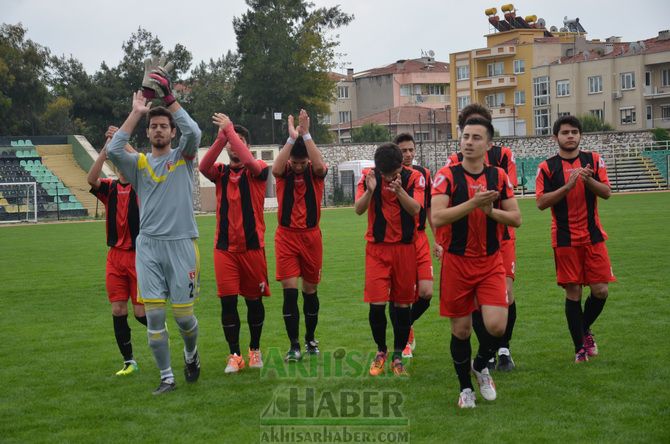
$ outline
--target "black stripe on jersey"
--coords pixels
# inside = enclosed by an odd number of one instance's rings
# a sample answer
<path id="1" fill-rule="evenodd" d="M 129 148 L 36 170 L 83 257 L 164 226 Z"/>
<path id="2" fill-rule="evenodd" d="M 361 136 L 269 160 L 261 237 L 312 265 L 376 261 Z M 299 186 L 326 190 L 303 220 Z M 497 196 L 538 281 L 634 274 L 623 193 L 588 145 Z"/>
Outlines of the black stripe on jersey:
<path id="1" fill-rule="evenodd" d="M 256 224 L 248 176 L 246 174 L 242 174 L 239 182 L 239 186 L 241 201 L 243 221 L 243 226 L 245 234 L 246 244 L 247 249 L 260 249 L 260 244 L 256 228 Z"/>
<path id="2" fill-rule="evenodd" d="M 596 202 L 597 196 L 588 187 L 584 186 L 585 192 L 585 200 L 587 212 L 587 224 L 590 237 L 591 243 L 595 244 L 604 241 L 604 238 L 601 231 L 596 224 L 595 211 Z M 581 151 L 579 156 L 580 158 L 581 165 L 584 169 L 588 164 L 595 171 L 597 167 L 594 163 L 594 158 L 593 153 Z"/>
<path id="3" fill-rule="evenodd" d="M 127 220 L 129 225 L 132 242 L 132 248 L 135 249 L 136 243 L 136 239 L 139 233 L 139 212 L 138 199 L 135 190 L 131 187 L 129 198 Z"/>
<path id="4" fill-rule="evenodd" d="M 451 186 L 451 201 L 450 206 L 456 206 L 469 200 L 468 185 L 464 170 L 461 163 L 453 167 L 450 167 L 454 182 Z M 463 256 L 466 250 L 468 234 L 468 215 L 452 223 L 452 235 L 448 250 L 450 253 Z"/>
<path id="5" fill-rule="evenodd" d="M 228 250 L 229 244 L 229 235 L 228 231 L 229 227 L 228 215 L 229 207 L 227 196 L 227 189 L 230 173 L 230 169 L 228 165 L 223 166 L 223 173 L 221 177 L 221 193 L 219 215 L 219 230 L 216 248 L 224 251 Z"/>
<path id="6" fill-rule="evenodd" d="M 460 164 L 463 160 L 463 156 L 462 152 L 459 151 L 457 154 L 457 158 Z"/>
<path id="7" fill-rule="evenodd" d="M 571 242 L 571 236 L 569 226 L 568 207 L 567 198 L 565 197 L 552 207 L 556 220 L 556 228 L 557 246 L 570 246 Z M 558 155 L 546 160 L 547 165 L 551 174 L 550 178 L 545 177 L 544 190 L 556 191 L 565 184 L 565 180 L 562 160 Z"/>
<path id="8" fill-rule="evenodd" d="M 402 234 L 402 243 L 412 243 L 414 237 L 415 221 L 414 217 L 401 206 L 399 201 L 400 211 Z M 407 193 L 412 199 L 414 194 L 414 186 L 408 187 L 409 180 L 412 174 L 410 170 L 403 168 L 401 171 L 401 180 L 403 188 L 407 189 Z"/>
<path id="9" fill-rule="evenodd" d="M 113 180 L 110 185 L 107 208 L 108 212 L 107 219 L 107 245 L 111 247 L 115 247 L 118 241 L 117 223 L 118 199 L 117 180 Z"/>
<path id="10" fill-rule="evenodd" d="M 382 198 L 381 193 L 383 185 L 381 174 L 375 170 L 371 170 L 367 173 L 375 175 L 377 185 L 373 193 L 373 198 L 375 211 L 375 215 L 373 225 L 373 235 L 375 242 L 384 242 L 385 237 L 387 222 L 384 216 L 382 208 Z"/>
<path id="11" fill-rule="evenodd" d="M 292 211 L 294 204 L 295 174 L 291 171 L 285 176 L 285 182 L 282 206 L 282 215 L 281 219 L 280 224 L 285 227 L 289 227 L 291 223 L 291 219 Z"/>
<path id="12" fill-rule="evenodd" d="M 487 225 L 486 229 L 487 235 L 487 244 L 486 242 L 487 255 L 491 255 L 499 250 L 500 246 L 497 234 L 498 222 L 487 216 L 486 221 Z M 491 166 L 486 166 L 484 172 L 487 184 L 487 190 L 498 191 L 499 177 L 498 168 Z M 494 208 L 500 208 L 501 202 L 500 197 L 494 204 Z"/>
<path id="13" fill-rule="evenodd" d="M 430 200 L 431 196 L 430 192 L 425 192 L 424 204 L 420 211 L 419 216 L 419 223 L 417 229 L 419 231 L 424 231 L 426 223 L 426 209 L 430 207 Z M 420 172 L 422 175 L 426 184 L 426 188 L 428 188 L 428 181 L 426 169 L 418 165 L 412 165 L 413 169 Z"/>
<path id="14" fill-rule="evenodd" d="M 314 228 L 317 224 L 317 203 L 313 181 L 311 164 L 308 169 L 304 173 L 304 181 L 306 189 L 305 192 L 306 220 L 306 224 L 307 228 Z"/>

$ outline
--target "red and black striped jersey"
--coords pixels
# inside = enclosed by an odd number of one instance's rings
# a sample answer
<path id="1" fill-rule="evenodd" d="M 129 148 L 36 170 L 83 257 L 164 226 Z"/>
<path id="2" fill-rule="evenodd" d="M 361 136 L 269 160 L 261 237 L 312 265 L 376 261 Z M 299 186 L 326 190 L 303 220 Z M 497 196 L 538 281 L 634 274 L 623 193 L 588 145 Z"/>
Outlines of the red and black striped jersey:
<path id="1" fill-rule="evenodd" d="M 278 222 L 281 227 L 296 229 L 309 229 L 318 227 L 321 211 L 321 204 L 325 186 L 325 176 L 319 176 L 314 173 L 311 162 L 310 162 L 304 172 L 296 175 L 288 165 L 283 175 L 276 178 L 276 185 L 278 204 Z"/>
<path id="2" fill-rule="evenodd" d="M 364 169 L 357 186 L 356 201 L 360 198 L 367 189 L 365 179 L 368 174 L 375 174 L 377 185 L 373 193 L 368 209 L 368 228 L 365 236 L 366 240 L 376 243 L 413 243 L 419 216 L 413 216 L 402 207 L 395 193 L 390 189 L 389 184 L 376 169 Z M 420 172 L 403 166 L 400 173 L 402 186 L 406 193 L 422 206 L 424 206 L 425 180 Z"/>
<path id="3" fill-rule="evenodd" d="M 139 232 L 139 209 L 137 196 L 135 191 L 129 183 L 123 185 L 117 180 L 106 178 L 100 179 L 100 186 L 97 190 L 92 188 L 90 191 L 96 198 L 102 202 L 106 209 L 106 223 L 107 245 L 126 250 L 134 250 L 136 238 Z"/>
<path id="4" fill-rule="evenodd" d="M 503 169 L 507 175 L 513 187 L 518 187 L 518 182 L 517 169 L 514 155 L 510 148 L 506 146 L 500 146 L 494 145 L 487 151 L 486 162 L 488 165 L 498 167 Z M 461 152 L 451 154 L 445 166 L 451 166 L 456 165 L 462 162 L 463 156 Z M 503 234 L 503 240 L 515 239 L 515 230 L 513 227 L 505 226 Z"/>
<path id="5" fill-rule="evenodd" d="M 419 231 L 424 231 L 426 226 L 427 209 L 430 208 L 431 198 L 430 192 L 424 192 L 424 201 L 421 209 L 419 215 L 419 219 L 417 229 Z M 431 175 L 430 171 L 428 169 L 418 165 L 413 165 L 410 167 L 423 175 L 426 190 L 430 190 L 432 186 Z"/>
<path id="6" fill-rule="evenodd" d="M 574 188 L 569 191 L 565 197 L 552 207 L 552 247 L 592 245 L 601 242 L 608 238 L 600 223 L 597 207 L 597 195 L 587 188 L 582 180 L 577 180 Z M 540 163 L 536 178 L 536 199 L 547 193 L 555 191 L 565 185 L 574 170 L 590 165 L 594 172 L 593 179 L 610 186 L 604 161 L 597 152 L 580 151 L 579 155 L 573 159 L 565 159 L 556 155 Z"/>
<path id="7" fill-rule="evenodd" d="M 488 217 L 481 209 L 477 208 L 464 217 L 450 224 L 437 228 L 436 237 L 443 247 L 450 253 L 462 256 L 475 257 L 489 256 L 499 251 L 503 236 L 503 230 L 505 226 Z M 453 207 L 463 203 L 474 197 L 475 193 L 482 187 L 488 190 L 495 190 L 500 193 L 500 197 L 494 204 L 494 208 L 501 208 L 501 202 L 514 196 L 513 189 L 506 173 L 500 168 L 486 165 L 481 173 L 474 175 L 467 172 L 462 165 L 445 166 L 434 177 L 432 192 L 433 196 L 445 194 L 449 197 L 448 207 Z"/>
<path id="8" fill-rule="evenodd" d="M 269 167 L 262 161 L 258 160 L 262 165 L 262 172 L 257 176 L 253 176 L 247 168 L 243 167 L 233 169 L 228 165 L 219 163 L 215 164 L 216 174 L 210 178 L 216 185 L 217 207 L 217 226 L 215 242 L 215 247 L 220 250 L 238 252 L 263 248 L 265 228 L 264 217 L 264 204 Z"/>

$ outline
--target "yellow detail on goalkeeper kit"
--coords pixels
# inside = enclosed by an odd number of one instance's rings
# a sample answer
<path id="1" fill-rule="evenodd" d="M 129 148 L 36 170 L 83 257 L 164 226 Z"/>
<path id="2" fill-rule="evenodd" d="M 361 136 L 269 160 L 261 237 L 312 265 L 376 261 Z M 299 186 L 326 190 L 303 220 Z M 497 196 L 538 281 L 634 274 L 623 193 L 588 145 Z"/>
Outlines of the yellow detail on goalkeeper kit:
<path id="1" fill-rule="evenodd" d="M 141 153 L 138 157 L 137 165 L 139 170 L 146 169 L 148 170 L 149 174 L 153 181 L 159 183 L 165 181 L 167 178 L 167 174 L 159 176 L 158 177 L 148 162 L 145 154 Z M 180 159 L 177 163 L 172 165 L 168 165 L 168 174 L 174 171 L 177 167 L 181 166 L 186 165 L 185 159 Z"/>

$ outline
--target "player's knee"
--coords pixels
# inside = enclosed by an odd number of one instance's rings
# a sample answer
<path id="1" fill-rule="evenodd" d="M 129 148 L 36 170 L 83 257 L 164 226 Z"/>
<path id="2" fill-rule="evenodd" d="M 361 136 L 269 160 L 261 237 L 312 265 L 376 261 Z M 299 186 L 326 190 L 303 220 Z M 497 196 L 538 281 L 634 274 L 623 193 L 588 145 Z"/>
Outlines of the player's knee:
<path id="1" fill-rule="evenodd" d="M 124 316 L 128 314 L 127 306 L 125 304 L 117 303 L 113 303 L 112 306 L 112 312 L 113 316 Z"/>
<path id="2" fill-rule="evenodd" d="M 193 332 L 197 324 L 197 320 L 194 315 L 192 304 L 191 306 L 179 307 L 173 307 L 173 314 L 176 322 L 180 330 L 184 333 Z"/>
<path id="3" fill-rule="evenodd" d="M 591 293 L 593 297 L 600 299 L 607 299 L 608 295 L 608 290 L 607 288 L 603 288 L 605 289 L 593 290 L 592 293 Z"/>
<path id="4" fill-rule="evenodd" d="M 424 300 L 429 301 L 431 300 L 433 295 L 432 292 L 432 287 L 431 289 L 419 290 L 419 297 Z"/>
<path id="5" fill-rule="evenodd" d="M 165 322 L 166 316 L 164 303 L 146 303 L 145 307 L 147 322 L 148 331 L 156 331 L 160 330 L 165 329 Z"/>
<path id="6" fill-rule="evenodd" d="M 506 328 L 506 324 L 502 322 L 495 322 L 491 324 L 486 326 L 486 328 L 490 335 L 494 337 L 502 337 L 504 334 Z"/>
<path id="7" fill-rule="evenodd" d="M 452 325 L 452 335 L 461 340 L 464 340 L 470 337 L 472 329 L 471 325 Z"/>

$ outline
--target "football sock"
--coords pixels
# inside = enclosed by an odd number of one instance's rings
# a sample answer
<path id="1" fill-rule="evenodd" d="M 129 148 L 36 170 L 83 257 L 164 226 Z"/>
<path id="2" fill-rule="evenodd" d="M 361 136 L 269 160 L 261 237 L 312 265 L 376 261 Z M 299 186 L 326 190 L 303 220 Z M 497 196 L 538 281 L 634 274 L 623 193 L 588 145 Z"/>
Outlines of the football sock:
<path id="1" fill-rule="evenodd" d="M 119 349 L 125 361 L 129 361 L 133 359 L 133 354 L 131 340 L 131 330 L 127 321 L 127 315 L 117 316 L 113 316 L 113 324 L 116 341 Z"/>
<path id="2" fill-rule="evenodd" d="M 584 305 L 583 322 L 583 328 L 585 333 L 589 330 L 591 326 L 596 320 L 601 313 L 603 309 L 606 302 L 606 298 L 596 298 L 591 294 L 586 300 Z"/>
<path id="3" fill-rule="evenodd" d="M 297 300 L 298 300 L 298 288 L 284 288 L 283 293 L 284 298 L 283 305 L 283 316 L 286 329 L 291 345 L 299 344 L 299 312 Z"/>
<path id="4" fill-rule="evenodd" d="M 394 346 L 393 359 L 400 358 L 402 357 L 402 352 L 407 343 L 411 323 L 410 320 L 410 307 L 395 307 L 395 322 L 393 322 L 394 338 Z"/>
<path id="5" fill-rule="evenodd" d="M 160 370 L 161 380 L 167 383 L 174 383 L 174 375 L 172 370 L 170 366 L 168 368 Z"/>
<path id="6" fill-rule="evenodd" d="M 225 337 L 230 349 L 230 354 L 234 354 L 241 355 L 239 342 L 240 324 L 240 320 L 237 307 L 238 297 L 237 295 L 232 295 L 230 296 L 224 296 L 220 298 L 222 308 L 221 315 L 221 321 Z"/>
<path id="7" fill-rule="evenodd" d="M 430 304 L 430 299 L 419 298 L 411 307 L 411 320 L 412 324 L 422 316 L 425 311 L 429 308 Z"/>
<path id="8" fill-rule="evenodd" d="M 186 352 L 186 358 L 191 360 L 195 354 L 196 347 L 199 329 L 197 320 L 193 312 L 193 305 L 190 306 L 178 307 L 173 306 L 173 312 L 174 318 L 179 327 L 180 333 L 184 341 L 184 348 Z"/>
<path id="9" fill-rule="evenodd" d="M 140 323 L 145 326 L 147 326 L 147 320 L 146 315 L 142 316 L 135 316 L 136 320 Z"/>
<path id="10" fill-rule="evenodd" d="M 315 332 L 318 321 L 318 315 L 320 306 L 317 292 L 316 291 L 312 294 L 308 294 L 302 291 L 303 297 L 303 311 L 305 318 L 305 323 L 306 329 L 305 338 L 306 342 L 313 341 L 315 338 Z"/>
<path id="11" fill-rule="evenodd" d="M 258 299 L 252 300 L 244 298 L 247 306 L 247 321 L 249 325 L 251 339 L 249 347 L 252 350 L 256 350 L 260 349 L 260 341 L 265 315 L 265 309 L 261 298 L 259 297 Z"/>
<path id="12" fill-rule="evenodd" d="M 471 313 L 472 321 L 472 327 L 480 344 L 485 336 L 485 326 L 484 326 L 482 314 L 480 310 L 476 310 Z"/>
<path id="13" fill-rule="evenodd" d="M 516 302 L 514 302 L 508 306 L 508 319 L 506 328 L 500 346 L 509 349 L 513 331 L 516 319 Z"/>
<path id="14" fill-rule="evenodd" d="M 387 352 L 386 336 L 387 318 L 386 320 L 385 305 L 380 305 L 370 304 L 369 317 L 369 321 L 372 332 L 373 338 L 378 347 L 378 351 Z"/>
<path id="15" fill-rule="evenodd" d="M 395 306 L 393 303 L 389 303 L 388 306 L 389 316 L 389 320 L 390 320 L 392 325 L 394 324 L 395 320 Z"/>
<path id="16" fill-rule="evenodd" d="M 578 352 L 583 346 L 583 315 L 581 301 L 575 301 L 567 299 L 565 301 L 565 313 L 569 329 L 575 348 L 575 352 Z"/>
<path id="17" fill-rule="evenodd" d="M 472 365 L 475 370 L 479 372 L 485 368 L 489 360 L 494 357 L 496 352 L 499 347 L 502 337 L 496 337 L 490 334 L 486 328 L 483 328 L 478 338 L 479 342 L 479 347 L 476 356 Z"/>
<path id="18" fill-rule="evenodd" d="M 170 369 L 170 354 L 168 337 L 168 333 L 166 327 L 166 319 L 165 302 L 159 303 L 146 303 L 145 307 L 148 324 L 147 327 L 148 342 L 158 368 L 162 371 Z"/>
<path id="19" fill-rule="evenodd" d="M 451 338 L 450 349 L 454 366 L 459 382 L 461 391 L 467 388 L 473 389 L 470 373 L 471 348 L 470 337 L 466 339 L 460 339 L 452 334 Z"/>

